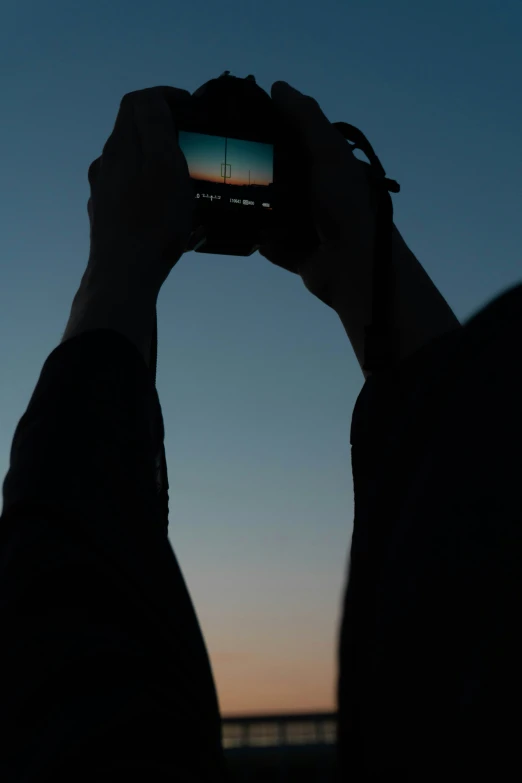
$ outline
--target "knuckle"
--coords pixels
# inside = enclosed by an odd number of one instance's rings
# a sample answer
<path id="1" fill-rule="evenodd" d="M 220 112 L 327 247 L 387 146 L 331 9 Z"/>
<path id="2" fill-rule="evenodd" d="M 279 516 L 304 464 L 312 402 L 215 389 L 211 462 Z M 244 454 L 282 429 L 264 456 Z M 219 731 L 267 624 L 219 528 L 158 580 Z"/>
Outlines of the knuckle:
<path id="1" fill-rule="evenodd" d="M 304 98 L 304 103 L 310 108 L 316 110 L 320 110 L 320 106 L 318 102 L 313 96 L 305 95 Z"/>
<path id="2" fill-rule="evenodd" d="M 90 185 L 92 186 L 95 180 L 96 176 L 99 166 L 100 162 L 100 158 L 96 158 L 90 165 L 88 171 L 88 180 Z"/>
<path id="3" fill-rule="evenodd" d="M 133 92 L 126 93 L 121 100 L 120 105 L 122 107 L 124 107 L 133 102 L 135 95 L 136 97 L 137 91 L 131 91 Z"/>
<path id="4" fill-rule="evenodd" d="M 153 98 L 158 88 L 144 88 L 146 89 L 132 91 L 124 95 L 121 101 L 120 108 L 124 109 L 135 106 L 137 104 L 146 102 L 150 102 L 151 98 Z"/>

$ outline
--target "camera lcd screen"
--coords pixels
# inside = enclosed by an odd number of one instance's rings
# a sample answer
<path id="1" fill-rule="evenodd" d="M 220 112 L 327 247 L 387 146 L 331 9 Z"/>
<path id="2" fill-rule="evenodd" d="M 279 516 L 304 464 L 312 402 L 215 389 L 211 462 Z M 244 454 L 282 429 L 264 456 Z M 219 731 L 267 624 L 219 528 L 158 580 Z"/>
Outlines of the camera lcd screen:
<path id="1" fill-rule="evenodd" d="M 271 210 L 273 206 L 273 175 L 274 149 L 272 144 L 179 130 L 179 144 L 186 158 L 191 178 L 195 186 L 195 197 L 202 206 L 236 209 L 254 209 Z"/>

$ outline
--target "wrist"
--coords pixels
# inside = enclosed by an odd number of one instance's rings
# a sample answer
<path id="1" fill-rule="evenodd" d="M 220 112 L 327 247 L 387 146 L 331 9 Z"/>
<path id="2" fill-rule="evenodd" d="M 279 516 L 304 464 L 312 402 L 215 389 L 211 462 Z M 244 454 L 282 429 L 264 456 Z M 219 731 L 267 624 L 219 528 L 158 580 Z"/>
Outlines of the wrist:
<path id="1" fill-rule="evenodd" d="M 408 246 L 394 224 L 392 240 L 392 253 L 393 285 L 389 294 L 392 299 L 392 327 L 394 334 L 394 350 L 396 363 L 400 363 L 433 339 L 461 326 L 452 310 Z M 365 347 L 366 329 L 373 321 L 373 276 L 374 260 L 371 256 L 359 263 L 356 275 L 352 270 L 350 279 L 341 288 L 335 302 L 334 308 L 340 318 L 361 367 L 365 366 Z M 365 378 L 370 374 L 363 369 Z"/>
<path id="2" fill-rule="evenodd" d="M 72 303 L 70 316 L 61 342 L 83 333 L 97 329 L 111 329 L 123 335 L 133 343 L 142 355 L 148 366 L 150 362 L 150 353 L 156 313 L 157 296 L 152 292 L 108 285 L 92 285 L 92 280 L 88 282 L 84 277 Z"/>
<path id="3" fill-rule="evenodd" d="M 88 262 L 79 287 L 78 293 L 89 297 L 106 295 L 123 298 L 127 296 L 134 300 L 139 297 L 157 300 L 163 282 L 158 275 L 153 275 L 151 271 L 156 265 L 153 256 L 144 257 L 142 253 L 136 251 L 129 253 L 114 251 L 111 258 L 106 251 L 102 254 L 91 249 Z"/>

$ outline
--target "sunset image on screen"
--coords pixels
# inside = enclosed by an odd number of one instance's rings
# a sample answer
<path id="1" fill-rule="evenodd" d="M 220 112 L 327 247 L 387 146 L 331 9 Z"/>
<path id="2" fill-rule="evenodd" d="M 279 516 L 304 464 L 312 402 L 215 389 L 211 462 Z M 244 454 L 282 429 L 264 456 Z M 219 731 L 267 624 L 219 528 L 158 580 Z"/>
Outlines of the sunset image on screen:
<path id="1" fill-rule="evenodd" d="M 255 187 L 272 185 L 273 179 L 273 145 L 264 143 L 183 131 L 179 132 L 179 144 L 186 158 L 191 178 L 209 183 L 226 185 Z"/>

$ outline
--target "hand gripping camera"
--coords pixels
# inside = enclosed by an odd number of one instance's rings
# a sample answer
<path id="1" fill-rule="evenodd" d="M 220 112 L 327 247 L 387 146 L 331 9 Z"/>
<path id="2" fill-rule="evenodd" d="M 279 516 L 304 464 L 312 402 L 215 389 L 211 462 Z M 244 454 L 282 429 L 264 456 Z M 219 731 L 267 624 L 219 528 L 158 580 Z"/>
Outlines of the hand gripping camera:
<path id="1" fill-rule="evenodd" d="M 293 141 L 283 123 L 278 119 L 272 99 L 256 82 L 252 74 L 244 79 L 233 77 L 227 70 L 223 75 L 204 84 L 184 103 L 177 103 L 174 110 L 179 144 L 186 158 L 195 193 L 194 229 L 199 229 L 197 239 L 186 248 L 198 252 L 248 256 L 276 234 L 291 237 L 296 245 L 309 246 L 319 241 L 312 230 L 303 195 L 306 184 L 304 166 L 298 156 L 289 156 Z"/>

